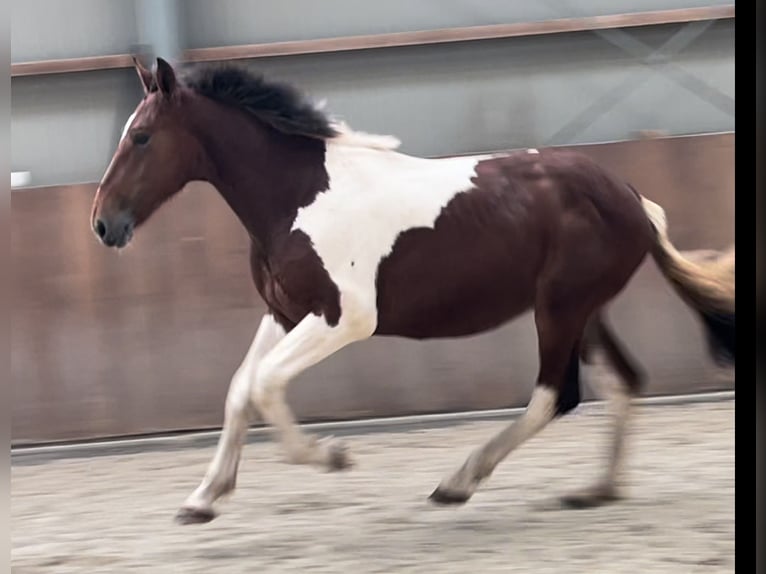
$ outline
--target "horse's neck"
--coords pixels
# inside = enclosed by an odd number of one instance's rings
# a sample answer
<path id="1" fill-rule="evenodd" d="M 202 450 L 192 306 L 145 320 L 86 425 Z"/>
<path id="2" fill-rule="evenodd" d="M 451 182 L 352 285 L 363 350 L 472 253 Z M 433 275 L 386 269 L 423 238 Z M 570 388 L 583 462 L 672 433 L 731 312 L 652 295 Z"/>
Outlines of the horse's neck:
<path id="1" fill-rule="evenodd" d="M 215 113 L 208 113 L 203 121 L 204 136 L 208 153 L 215 167 L 208 179 L 216 188 L 238 217 L 254 240 L 266 247 L 273 236 L 289 226 L 297 211 L 317 193 L 327 189 L 327 175 L 324 165 L 325 149 L 324 142 L 307 138 L 282 134 L 229 110 L 215 106 Z"/>

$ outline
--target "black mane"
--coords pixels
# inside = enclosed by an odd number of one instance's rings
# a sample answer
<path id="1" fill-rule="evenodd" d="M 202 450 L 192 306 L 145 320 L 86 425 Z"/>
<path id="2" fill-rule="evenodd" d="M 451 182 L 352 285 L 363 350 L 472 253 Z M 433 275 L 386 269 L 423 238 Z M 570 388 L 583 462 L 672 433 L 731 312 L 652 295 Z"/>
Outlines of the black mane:
<path id="1" fill-rule="evenodd" d="M 199 94 L 224 104 L 240 108 L 282 132 L 324 139 L 335 137 L 337 133 L 327 116 L 322 112 L 300 92 L 290 85 L 269 81 L 241 67 L 230 65 L 196 67 L 184 76 L 184 84 Z"/>

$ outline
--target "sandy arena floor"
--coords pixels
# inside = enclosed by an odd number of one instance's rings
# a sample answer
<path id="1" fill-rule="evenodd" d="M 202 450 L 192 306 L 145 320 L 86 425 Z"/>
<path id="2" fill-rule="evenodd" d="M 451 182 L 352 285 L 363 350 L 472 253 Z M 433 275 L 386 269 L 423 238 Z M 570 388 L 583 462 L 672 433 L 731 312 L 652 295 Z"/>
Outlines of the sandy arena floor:
<path id="1" fill-rule="evenodd" d="M 270 442 L 247 445 L 235 495 L 218 507 L 222 516 L 207 525 L 180 527 L 171 521 L 177 508 L 202 477 L 214 448 L 66 460 L 12 467 L 12 573 L 17 574 L 113 573 L 117 574 L 321 572 L 326 573 L 564 573 L 721 573 L 734 571 L 734 407 L 733 401 L 675 406 L 643 406 L 636 409 L 627 475 L 629 499 L 605 508 L 585 510 L 542 510 L 541 503 L 590 482 L 602 468 L 608 419 L 600 407 L 590 407 L 555 423 L 508 458 L 466 507 L 434 508 L 425 501 L 444 473 L 455 469 L 469 452 L 503 424 L 495 422 L 476 422 L 449 428 L 353 436 L 346 438 L 357 464 L 350 472 L 331 474 L 281 463 L 277 446 Z"/>

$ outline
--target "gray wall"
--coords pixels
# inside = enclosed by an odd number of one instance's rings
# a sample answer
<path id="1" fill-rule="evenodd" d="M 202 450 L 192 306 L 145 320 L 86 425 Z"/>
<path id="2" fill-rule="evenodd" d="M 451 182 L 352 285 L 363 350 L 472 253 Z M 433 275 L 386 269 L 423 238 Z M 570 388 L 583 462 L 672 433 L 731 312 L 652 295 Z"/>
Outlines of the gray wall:
<path id="1" fill-rule="evenodd" d="M 12 62 L 68 58 L 123 53 L 129 52 L 131 46 L 138 41 L 137 22 L 133 0 L 12 0 L 11 38 L 11 54 Z"/>
<path id="2" fill-rule="evenodd" d="M 446 28 L 535 21 L 552 19 L 731 4 L 726 0 L 423 0 L 390 0 L 378 2 L 353 0 L 282 0 L 278 2 L 254 2 L 250 0 L 186 0 L 184 13 L 187 44 L 193 48 L 291 40 L 297 40 Z"/>
<path id="3" fill-rule="evenodd" d="M 177 4 L 184 37 L 189 48 L 306 39 L 543 20 L 580 16 L 588 16 L 732 4 L 731 0 L 463 0 L 389 0 L 385 2 L 367 2 L 356 0 L 282 0 L 275 2 L 248 0 L 182 0 Z M 175 6 L 176 0 L 12 0 L 12 62 L 121 53 L 127 53 L 133 44 L 140 41 L 141 32 L 136 18 L 141 18 L 141 7 L 155 14 L 168 5 Z"/>
<path id="4" fill-rule="evenodd" d="M 47 188 L 12 194 L 12 255 L 14 260 L 12 326 L 13 442 L 18 443 L 207 428 L 220 425 L 228 382 L 247 349 L 264 308 L 249 276 L 247 235 L 220 196 L 208 185 L 192 185 L 168 206 L 159 210 L 119 257 L 99 244 L 86 223 L 95 189 L 93 184 Z M 421 342 L 386 336 L 351 345 L 302 373 L 288 386 L 288 400 L 301 420 L 323 420 L 521 406 L 528 402 L 539 366 L 533 314 L 527 313 L 503 327 L 477 336 Z M 583 146 L 577 148 L 664 206 L 673 239 L 679 249 L 722 248 L 732 244 L 734 233 L 734 134 L 721 134 L 695 137 L 665 138 Z M 680 299 L 649 259 L 609 308 L 610 323 L 648 375 L 647 395 L 712 391 L 733 388 L 733 371 L 719 373 L 710 359 L 698 318 Z M 584 393 L 589 399 L 600 370 L 583 369 Z"/>
<path id="5" fill-rule="evenodd" d="M 330 110 L 361 130 L 395 134 L 403 140 L 403 150 L 412 154 L 439 155 L 487 151 L 491 149 L 631 139 L 637 130 L 660 129 L 673 135 L 734 130 L 734 22 L 723 21 L 709 25 L 669 25 L 612 33 L 578 33 L 444 45 L 261 59 L 249 63 L 267 74 L 297 83 L 318 98 L 328 98 Z M 235 0 L 183 1 L 178 34 L 188 48 L 373 33 L 723 4 L 704 0 L 540 1 L 441 1 L 368 3 L 349 0 L 331 0 L 320 4 L 304 0 L 269 3 Z M 97 181 L 105 170 L 124 122 L 141 96 L 133 71 L 117 70 L 12 79 L 12 170 L 31 172 L 31 186 Z M 139 5 L 127 0 L 16 0 L 13 5 L 12 54 L 13 62 L 129 52 L 135 44 L 159 35 L 142 16 L 161 0 L 142 0 Z M 700 34 L 679 53 L 669 56 L 671 68 L 645 65 L 644 54 L 628 53 L 614 42 L 634 50 L 657 49 L 670 39 L 671 45 L 691 32 Z"/>

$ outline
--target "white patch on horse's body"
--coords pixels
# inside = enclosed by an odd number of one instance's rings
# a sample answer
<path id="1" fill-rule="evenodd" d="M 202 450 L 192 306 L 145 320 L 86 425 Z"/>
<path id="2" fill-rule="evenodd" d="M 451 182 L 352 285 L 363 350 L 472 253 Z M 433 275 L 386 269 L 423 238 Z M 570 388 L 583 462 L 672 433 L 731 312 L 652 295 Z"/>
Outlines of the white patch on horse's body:
<path id="1" fill-rule="evenodd" d="M 534 148 L 528 148 L 527 151 L 528 154 L 539 154 L 539 150 L 538 150 Z"/>
<path id="2" fill-rule="evenodd" d="M 331 188 L 318 194 L 313 203 L 299 210 L 292 230 L 300 230 L 308 235 L 326 270 L 341 292 L 341 306 L 345 313 L 344 296 L 353 291 L 355 300 L 364 306 L 363 312 L 376 313 L 376 278 L 379 264 L 391 251 L 400 234 L 412 228 L 432 228 L 445 206 L 457 195 L 475 187 L 471 181 L 477 163 L 484 156 L 475 156 L 440 159 L 425 159 L 376 148 L 349 146 L 329 140 L 326 153 L 326 167 Z"/>

